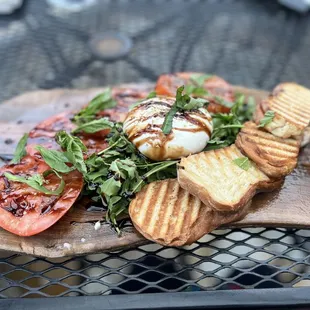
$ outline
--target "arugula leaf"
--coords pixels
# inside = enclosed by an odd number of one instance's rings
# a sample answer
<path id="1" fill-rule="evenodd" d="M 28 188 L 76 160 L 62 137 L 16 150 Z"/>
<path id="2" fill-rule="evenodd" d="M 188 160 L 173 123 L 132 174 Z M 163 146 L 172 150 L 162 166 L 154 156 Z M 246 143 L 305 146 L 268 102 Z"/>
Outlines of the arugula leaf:
<path id="1" fill-rule="evenodd" d="M 108 88 L 102 93 L 98 95 L 93 99 L 90 102 L 85 108 L 81 109 L 79 113 L 78 113 L 74 116 L 73 121 L 75 123 L 79 126 L 94 119 L 97 113 L 106 109 L 112 108 L 116 106 L 117 102 L 112 98 L 112 92 L 110 88 Z"/>
<path id="2" fill-rule="evenodd" d="M 126 178 L 133 179 L 135 176 L 136 168 L 137 170 L 135 163 L 131 160 L 127 158 L 122 160 L 121 159 L 117 159 L 112 162 L 110 166 L 110 170 L 116 172 L 121 178 L 126 179 Z"/>
<path id="3" fill-rule="evenodd" d="M 234 159 L 233 162 L 234 163 L 242 169 L 246 171 L 248 171 L 252 166 L 252 164 L 248 157 L 241 157 Z"/>
<path id="4" fill-rule="evenodd" d="M 64 180 L 60 177 L 61 180 L 59 185 L 57 189 L 53 190 L 50 190 L 46 188 L 46 187 L 42 185 L 46 182 L 40 174 L 36 174 L 29 177 L 23 177 L 18 175 L 14 175 L 10 173 L 6 172 L 5 171 L 4 175 L 8 180 L 16 182 L 24 183 L 40 192 L 41 192 L 47 195 L 53 195 L 57 196 L 61 194 L 65 188 L 65 184 Z M 58 173 L 56 175 L 59 177 Z"/>
<path id="5" fill-rule="evenodd" d="M 244 114 L 244 108 L 245 104 L 244 103 L 245 97 L 242 95 L 237 98 L 236 101 L 231 109 L 230 113 L 226 114 L 222 113 L 217 113 L 212 115 L 213 126 L 213 130 L 210 141 L 209 141 L 205 151 L 216 149 L 228 146 L 234 143 L 237 135 L 242 127 L 243 127 L 243 123 L 245 119 Z"/>
<path id="6" fill-rule="evenodd" d="M 264 127 L 270 123 L 271 123 L 275 115 L 275 112 L 270 110 L 266 112 L 264 116 L 260 121 L 260 125 L 259 123 L 258 127 Z"/>
<path id="7" fill-rule="evenodd" d="M 184 86 L 182 86 L 177 89 L 176 94 L 176 98 L 175 102 L 171 107 L 169 111 L 166 115 L 161 129 L 165 135 L 169 134 L 171 132 L 173 123 L 173 119 L 176 113 L 180 111 L 184 111 L 198 109 L 208 104 L 208 101 L 204 99 L 200 98 L 193 98 L 186 94 L 184 95 L 182 94 L 184 90 Z"/>
<path id="8" fill-rule="evenodd" d="M 56 171 L 63 173 L 67 173 L 73 170 L 74 168 L 73 169 L 66 165 L 67 162 L 69 162 L 68 158 L 63 153 L 56 150 L 53 150 L 47 149 L 42 146 L 39 145 L 35 147 L 40 153 L 42 156 L 44 160 L 50 167 Z"/>
<path id="9" fill-rule="evenodd" d="M 115 180 L 114 177 L 110 177 L 110 178 L 103 182 L 102 186 L 101 184 L 100 187 L 101 193 L 105 195 L 105 196 L 109 196 L 116 195 L 120 189 L 122 184 L 121 183 L 119 180 Z"/>
<path id="10" fill-rule="evenodd" d="M 62 148 L 66 150 L 66 155 L 65 155 L 78 171 L 85 175 L 87 174 L 87 168 L 85 163 L 84 160 L 83 152 L 84 152 L 88 151 L 86 147 L 80 139 L 71 135 L 64 131 L 59 131 L 56 135 L 56 141 Z"/>
<path id="11" fill-rule="evenodd" d="M 26 146 L 29 135 L 28 134 L 24 134 L 22 138 L 19 141 L 16 148 L 13 158 L 10 162 L 10 164 L 18 164 L 20 161 L 26 154 L 25 146 Z"/>
<path id="12" fill-rule="evenodd" d="M 74 133 L 72 134 L 82 131 L 86 133 L 93 133 L 97 132 L 101 130 L 107 129 L 111 129 L 113 127 L 114 123 L 110 121 L 106 118 L 102 118 L 100 119 L 96 119 L 80 125 L 75 129 L 71 132 Z"/>

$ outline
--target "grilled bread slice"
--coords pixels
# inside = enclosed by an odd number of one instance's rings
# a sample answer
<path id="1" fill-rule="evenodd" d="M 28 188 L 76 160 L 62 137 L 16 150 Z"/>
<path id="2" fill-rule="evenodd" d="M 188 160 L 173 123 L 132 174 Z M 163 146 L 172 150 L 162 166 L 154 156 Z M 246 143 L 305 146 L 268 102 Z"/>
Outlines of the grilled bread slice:
<path id="1" fill-rule="evenodd" d="M 268 188 L 274 188 L 275 184 L 272 180 L 256 167 L 254 163 L 250 161 L 250 167 L 246 170 L 238 166 L 234 161 L 235 159 L 248 160 L 233 143 L 231 146 L 216 150 L 195 154 L 181 160 L 178 171 L 178 180 L 182 188 L 186 189 L 193 195 L 199 198 L 205 204 L 219 211 L 235 211 L 245 206 L 255 194 L 257 190 L 268 190 Z"/>
<path id="2" fill-rule="evenodd" d="M 294 139 L 286 139 L 277 137 L 257 127 L 254 122 L 247 122 L 239 133 L 235 142 L 236 145 L 242 152 L 246 156 L 256 163 L 257 167 L 267 175 L 272 178 L 279 178 L 290 174 L 297 164 L 297 159 L 300 147 L 300 142 Z"/>
<path id="3" fill-rule="evenodd" d="M 297 136 L 302 134 L 305 128 L 309 125 L 310 117 L 310 90 L 300 85 L 293 83 L 282 83 L 277 86 L 269 97 L 257 105 L 256 111 L 254 117 L 256 123 L 259 123 L 267 111 L 273 111 L 275 114 L 272 120 L 269 124 L 265 125 L 265 129 L 276 136 L 284 138 L 288 138 L 292 136 Z"/>
<path id="4" fill-rule="evenodd" d="M 246 214 L 247 206 L 235 212 L 217 212 L 210 207 L 205 205 L 197 198 L 192 195 L 181 187 L 176 179 L 167 179 L 169 180 L 157 181 L 149 184 L 142 189 L 131 203 L 129 209 L 129 213 L 133 223 L 136 228 L 142 235 L 148 239 L 167 246 L 180 246 L 194 242 L 207 233 L 221 225 L 227 223 L 240 219 Z"/>

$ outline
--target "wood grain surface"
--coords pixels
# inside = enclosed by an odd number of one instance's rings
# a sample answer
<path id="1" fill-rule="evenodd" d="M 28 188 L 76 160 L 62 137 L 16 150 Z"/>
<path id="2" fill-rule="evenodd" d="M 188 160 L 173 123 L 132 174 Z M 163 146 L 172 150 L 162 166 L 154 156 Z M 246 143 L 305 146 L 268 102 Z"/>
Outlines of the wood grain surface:
<path id="1" fill-rule="evenodd" d="M 0 229 L 0 237 L 2 241 L 0 245 L 0 250 L 4 250 L 47 257 L 58 257 L 84 254 L 122 249 L 129 247 L 134 247 L 148 242 L 131 225 L 122 230 L 122 236 L 118 237 L 115 231 L 104 220 L 104 212 L 90 212 L 86 210 L 87 203 L 85 199 L 78 202 L 61 220 L 48 230 L 32 237 L 19 237 Z M 7 101 L 0 105 L 0 157 L 5 158 L 13 153 L 17 142 L 24 133 L 29 131 L 40 121 L 50 116 L 66 110 L 77 110 L 104 88 L 95 88 L 86 90 L 71 90 L 67 89 L 43 90 L 27 93 Z M 301 150 L 298 167 L 291 175 L 287 177 L 282 189 L 271 193 L 262 193 L 255 196 L 249 213 L 243 220 L 229 225 L 229 227 L 267 226 L 286 227 L 310 227 L 310 147 Z M 235 86 L 236 91 L 253 96 L 258 100 L 266 96 L 266 92 Z M 101 227 L 98 231 L 94 229 L 94 223 L 101 219 Z M 141 85 L 141 87 L 149 87 L 150 85 Z"/>

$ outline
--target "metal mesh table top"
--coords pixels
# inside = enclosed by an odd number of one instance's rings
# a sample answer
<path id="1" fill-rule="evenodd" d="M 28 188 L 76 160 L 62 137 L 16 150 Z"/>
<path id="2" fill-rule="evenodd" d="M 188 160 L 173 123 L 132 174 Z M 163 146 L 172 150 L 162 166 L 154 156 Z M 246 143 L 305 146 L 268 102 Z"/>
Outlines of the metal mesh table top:
<path id="1" fill-rule="evenodd" d="M 310 87 L 310 66 L 308 62 L 310 42 L 310 18 L 284 9 L 274 1 L 234 0 L 203 1 L 193 0 L 154 0 L 150 1 L 136 0 L 25 0 L 24 6 L 11 16 L 0 17 L 0 83 L 1 87 L 0 100 L 5 100 L 24 91 L 42 88 L 69 87 L 82 88 L 130 82 L 155 81 L 158 75 L 164 72 L 183 71 L 199 71 L 218 74 L 232 83 L 258 88 L 269 89 L 281 81 L 292 80 Z M 308 230 L 251 228 L 238 230 L 218 230 L 206 236 L 193 245 L 179 249 L 166 248 L 153 244 L 126 251 L 60 259 L 44 259 L 1 252 L 0 269 L 0 297 L 22 297 L 65 296 L 211 290 L 233 290 L 249 288 L 269 288 L 309 286 L 310 244 L 307 238 L 310 234 Z M 123 35 L 132 40 L 132 47 L 127 55 L 113 60 L 103 60 L 93 52 L 90 41 L 98 35 L 111 32 Z"/>

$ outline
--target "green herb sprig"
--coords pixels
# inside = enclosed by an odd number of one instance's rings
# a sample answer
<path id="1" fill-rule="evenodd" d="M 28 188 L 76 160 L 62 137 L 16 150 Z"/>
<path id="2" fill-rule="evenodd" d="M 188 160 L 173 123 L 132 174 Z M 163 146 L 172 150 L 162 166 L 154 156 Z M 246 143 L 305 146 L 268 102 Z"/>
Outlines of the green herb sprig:
<path id="1" fill-rule="evenodd" d="M 48 170 L 43 173 L 43 175 L 37 174 L 31 175 L 33 176 L 26 177 L 10 174 L 12 173 L 5 172 L 4 175 L 8 180 L 12 181 L 26 184 L 34 189 L 47 195 L 52 195 L 59 196 L 63 191 L 65 187 L 65 183 L 61 176 L 56 172 L 53 170 Z M 53 190 L 48 189 L 43 185 L 48 183 L 45 179 L 45 177 L 52 173 L 54 173 L 60 179 L 60 183 L 57 189 Z"/>
<path id="2" fill-rule="evenodd" d="M 20 160 L 26 155 L 26 151 L 25 149 L 29 135 L 28 134 L 24 134 L 22 138 L 19 141 L 15 150 L 13 158 L 10 162 L 10 164 L 16 164 L 20 163 Z"/>
<path id="3" fill-rule="evenodd" d="M 204 74 L 192 74 L 189 79 L 189 85 L 188 83 L 185 87 L 185 92 L 187 95 L 191 95 L 199 97 L 203 97 L 209 95 L 209 93 L 204 86 L 205 81 L 211 78 L 214 75 Z"/>
<path id="4" fill-rule="evenodd" d="M 113 125 L 113 122 L 110 121 L 106 118 L 99 118 L 101 119 L 96 119 L 85 123 L 80 125 L 71 132 L 74 133 L 74 134 L 80 132 L 91 133 L 95 133 L 99 131 L 107 129 L 111 129 Z"/>
<path id="5" fill-rule="evenodd" d="M 250 120 L 252 117 L 255 105 L 255 102 L 253 98 L 248 98 L 248 103 L 246 104 L 244 95 L 238 94 L 235 102 L 229 113 L 217 113 L 212 115 L 213 123 L 213 132 L 210 140 L 205 150 L 210 150 L 222 148 L 230 145 L 234 143 L 236 139 L 236 137 L 243 125 L 244 122 Z"/>
<path id="6" fill-rule="evenodd" d="M 252 166 L 252 164 L 248 157 L 240 157 L 233 160 L 234 165 L 235 164 L 241 168 L 242 169 L 246 171 L 248 171 Z"/>
<path id="7" fill-rule="evenodd" d="M 260 125 L 259 123 L 258 127 L 264 127 L 272 122 L 275 116 L 275 112 L 270 110 L 268 110 L 265 114 L 263 118 L 260 121 Z"/>
<path id="8" fill-rule="evenodd" d="M 193 98 L 186 94 L 184 95 L 183 96 L 184 86 L 182 86 L 177 89 L 175 102 L 171 107 L 168 113 L 166 114 L 164 122 L 161 129 L 165 135 L 167 135 L 171 132 L 173 123 L 173 119 L 177 112 L 179 112 L 198 109 L 200 108 L 208 105 L 208 101 L 204 99 L 200 98 Z"/>
<path id="9" fill-rule="evenodd" d="M 80 112 L 75 115 L 72 121 L 77 125 L 80 126 L 91 121 L 95 119 L 97 113 L 106 109 L 112 108 L 116 106 L 117 104 L 116 100 L 114 100 L 112 96 L 112 92 L 110 88 L 108 88 L 102 93 L 98 95 L 93 99 L 90 102 L 86 107 L 80 110 Z"/>
<path id="10" fill-rule="evenodd" d="M 86 146 L 83 143 L 79 138 L 72 135 L 64 131 L 59 131 L 56 135 L 55 140 L 56 138 L 56 141 L 62 148 L 66 150 L 65 154 L 64 155 L 69 161 L 69 162 L 73 164 L 76 169 L 84 175 L 88 174 L 87 173 L 87 168 L 84 161 L 84 154 L 87 150 Z"/>

